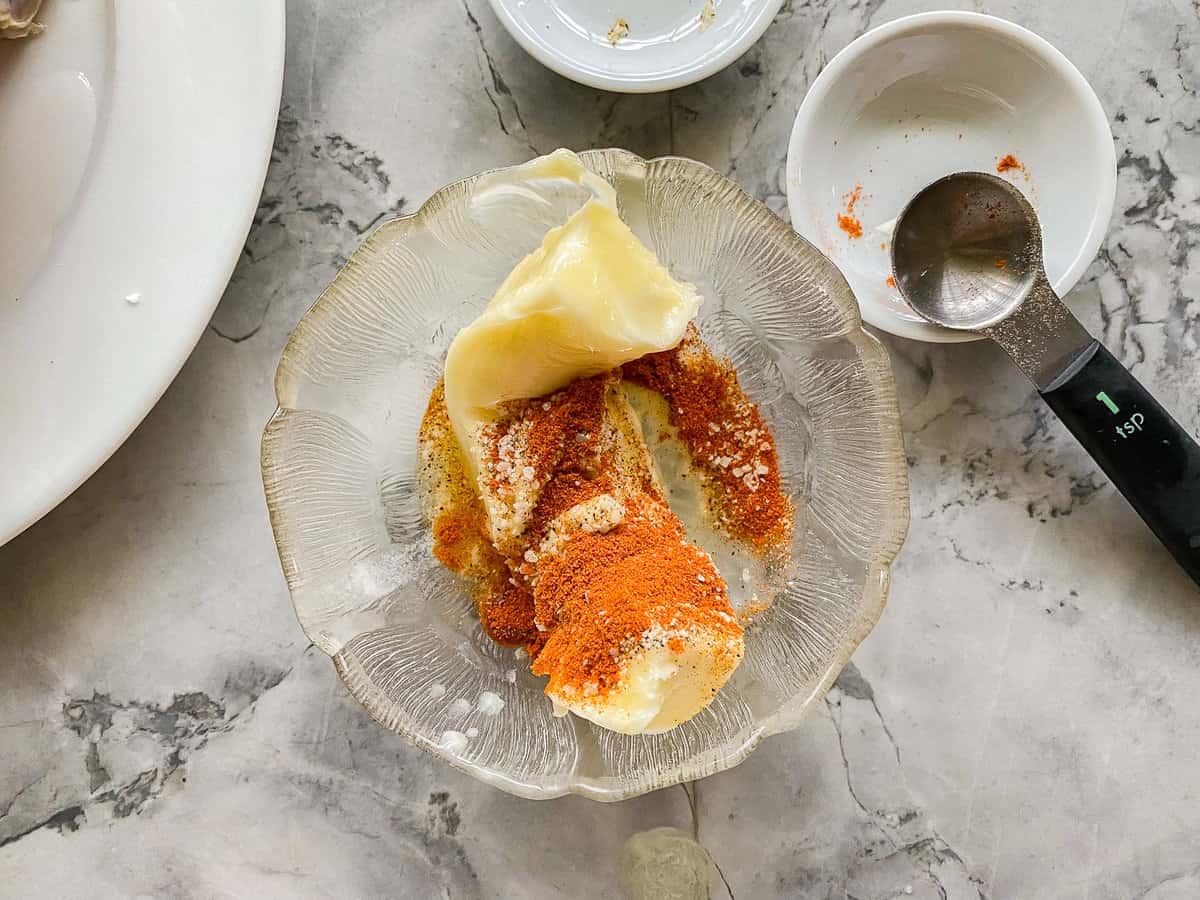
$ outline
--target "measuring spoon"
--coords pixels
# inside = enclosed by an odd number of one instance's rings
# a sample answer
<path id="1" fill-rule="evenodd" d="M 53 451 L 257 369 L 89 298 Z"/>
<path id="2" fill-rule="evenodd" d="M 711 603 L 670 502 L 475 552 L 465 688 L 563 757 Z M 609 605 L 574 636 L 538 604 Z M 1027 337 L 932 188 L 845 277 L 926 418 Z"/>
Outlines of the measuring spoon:
<path id="1" fill-rule="evenodd" d="M 966 172 L 943 177 L 918 193 L 897 219 L 891 251 L 895 283 L 905 299 L 922 318 L 947 328 L 983 334 L 1000 345 L 1194 581 L 1200 584 L 1200 446 L 1117 360 L 1086 331 L 1049 285 L 1043 265 L 1041 229 L 1035 211 L 1018 189 L 1002 179 L 986 173 Z"/>

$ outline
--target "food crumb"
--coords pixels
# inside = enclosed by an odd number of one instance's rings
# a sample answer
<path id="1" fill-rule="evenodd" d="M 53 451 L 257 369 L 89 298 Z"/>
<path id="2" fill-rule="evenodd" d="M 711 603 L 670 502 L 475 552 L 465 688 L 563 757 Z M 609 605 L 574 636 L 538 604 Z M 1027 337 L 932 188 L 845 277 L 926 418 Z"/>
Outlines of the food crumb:
<path id="1" fill-rule="evenodd" d="M 842 196 L 844 207 L 844 212 L 837 215 L 838 227 L 852 239 L 861 238 L 863 231 L 861 223 L 854 214 L 856 206 L 862 195 L 862 185 L 858 184 L 850 191 Z"/>
<path id="2" fill-rule="evenodd" d="M 881 242 L 880 245 L 880 249 L 882 250 L 886 250 L 886 242 Z"/>
<path id="3" fill-rule="evenodd" d="M 468 738 L 466 734 L 453 730 L 448 730 L 443 732 L 441 743 L 442 747 L 449 752 L 459 756 L 468 746 Z"/>
<path id="4" fill-rule="evenodd" d="M 478 696 L 477 706 L 480 712 L 490 716 L 495 715 L 501 711 L 505 705 L 505 701 L 498 695 L 493 692 L 485 691 Z"/>
<path id="5" fill-rule="evenodd" d="M 1002 270 L 1006 268 L 1006 259 L 999 257 L 994 262 L 995 268 Z"/>
<path id="6" fill-rule="evenodd" d="M 838 227 L 842 230 L 852 239 L 861 237 L 863 233 L 861 223 L 854 217 L 841 214 L 837 215 Z"/>
<path id="7" fill-rule="evenodd" d="M 615 46 L 617 42 L 628 35 L 630 31 L 629 23 L 624 18 L 618 18 L 609 30 L 607 36 L 610 45 Z"/>
<path id="8" fill-rule="evenodd" d="M 890 287 L 895 288 L 896 286 L 895 280 L 893 276 L 888 276 L 886 279 L 886 284 Z"/>
<path id="9" fill-rule="evenodd" d="M 714 0 L 707 0 L 699 15 L 699 30 L 703 32 L 715 21 L 716 13 Z"/>
<path id="10" fill-rule="evenodd" d="M 997 163 L 996 170 L 1000 174 L 1015 169 L 1019 171 L 1028 178 L 1029 173 L 1025 165 L 1018 160 L 1013 154 L 1009 153 L 1000 158 Z"/>

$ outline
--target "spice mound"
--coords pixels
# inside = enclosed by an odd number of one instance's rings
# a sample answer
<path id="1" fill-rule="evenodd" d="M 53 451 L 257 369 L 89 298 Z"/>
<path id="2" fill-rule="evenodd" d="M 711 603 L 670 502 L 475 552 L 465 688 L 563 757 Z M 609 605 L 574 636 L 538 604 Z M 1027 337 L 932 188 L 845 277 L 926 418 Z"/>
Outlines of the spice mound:
<path id="1" fill-rule="evenodd" d="M 588 206 L 607 204 L 606 193 L 597 190 L 580 213 L 516 268 L 482 317 L 459 333 L 472 349 L 452 346 L 444 380 L 431 395 L 420 430 L 418 481 L 438 560 L 465 579 L 487 634 L 497 643 L 525 648 L 557 714 L 573 713 L 611 730 L 628 734 L 663 732 L 686 721 L 705 709 L 738 666 L 744 652 L 743 609 L 762 605 L 753 591 L 757 576 L 779 566 L 791 539 L 793 508 L 782 488 L 775 444 L 759 410 L 742 392 L 733 367 L 713 355 L 689 321 L 698 305 L 694 288 L 674 281 L 619 220 Z M 595 273 L 608 261 L 595 255 L 616 251 L 633 270 L 614 283 Z M 512 380 L 489 354 L 505 352 L 488 335 L 504 335 L 503 346 L 522 346 L 522 359 L 511 359 Z M 519 397 L 521 380 L 546 390 L 537 397 Z M 719 562 L 696 537 L 715 538 L 721 549 Z M 586 330 L 588 345 L 602 349 L 594 357 L 579 350 Z M 555 164 L 568 171 L 572 160 L 559 156 Z"/>
<path id="2" fill-rule="evenodd" d="M 711 530 L 769 568 L 784 558 L 792 527 L 792 506 L 781 487 L 776 448 L 757 407 L 744 397 L 731 366 L 715 358 L 691 328 L 679 347 L 643 358 L 604 375 L 578 379 L 553 395 L 505 404 L 499 418 L 479 429 L 480 474 L 473 480 L 449 420 L 441 388 L 433 393 L 421 427 L 421 488 L 433 525 L 435 555 L 449 568 L 467 577 L 486 633 L 498 643 L 526 648 L 535 674 L 550 676 L 545 690 L 559 712 L 569 711 L 621 733 L 655 733 L 681 724 L 707 706 L 743 656 L 742 617 L 712 556 L 689 539 L 683 521 L 671 506 L 672 489 L 663 469 L 673 469 L 676 481 L 693 482 L 701 502 L 680 505 L 699 530 Z M 745 606 L 762 606 L 750 595 Z"/>
<path id="3" fill-rule="evenodd" d="M 1009 153 L 998 159 L 996 167 L 996 171 L 1001 174 L 1014 170 L 1018 171 L 1028 179 L 1029 175 L 1029 171 L 1025 164 L 1016 158 L 1013 154 Z"/>

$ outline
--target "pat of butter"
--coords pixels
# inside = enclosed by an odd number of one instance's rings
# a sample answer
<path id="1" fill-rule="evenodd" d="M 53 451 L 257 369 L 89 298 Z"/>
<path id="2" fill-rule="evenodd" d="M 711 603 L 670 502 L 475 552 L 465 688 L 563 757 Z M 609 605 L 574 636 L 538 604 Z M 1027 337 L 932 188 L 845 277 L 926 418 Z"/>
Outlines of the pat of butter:
<path id="1" fill-rule="evenodd" d="M 654 734 L 663 732 L 691 719 L 705 708 L 728 679 L 742 657 L 743 647 L 740 639 L 722 644 L 719 638 L 703 632 L 682 640 L 680 649 L 672 650 L 665 646 L 636 651 L 627 664 L 619 685 L 609 693 L 598 697 L 558 694 L 551 687 L 546 690 L 554 705 L 556 715 L 562 715 L 569 711 L 609 730 L 624 734 Z"/>
<path id="2" fill-rule="evenodd" d="M 541 246 L 515 266 L 480 316 L 457 335 L 449 349 L 444 374 L 446 406 L 459 440 L 473 458 L 475 430 L 503 401 L 547 395 L 578 378 L 600 374 L 639 357 L 677 346 L 702 301 L 694 286 L 677 281 L 619 217 L 611 192 L 597 192 L 561 226 L 549 230 Z M 595 180 L 575 155 L 560 151 L 525 167 L 532 178 L 560 177 L 587 185 L 583 173 Z"/>

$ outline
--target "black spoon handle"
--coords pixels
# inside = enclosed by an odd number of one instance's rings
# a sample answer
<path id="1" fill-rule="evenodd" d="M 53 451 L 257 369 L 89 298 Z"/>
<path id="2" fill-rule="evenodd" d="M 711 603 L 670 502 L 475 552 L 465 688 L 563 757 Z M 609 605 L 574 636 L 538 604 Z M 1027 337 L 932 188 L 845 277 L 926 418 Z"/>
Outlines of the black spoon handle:
<path id="1" fill-rule="evenodd" d="M 1200 583 L 1200 446 L 1106 348 L 1096 343 L 1094 355 L 1061 385 L 1056 385 L 1041 395 L 1195 582 Z"/>

